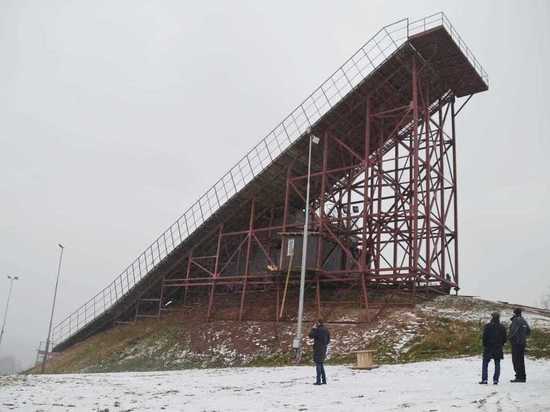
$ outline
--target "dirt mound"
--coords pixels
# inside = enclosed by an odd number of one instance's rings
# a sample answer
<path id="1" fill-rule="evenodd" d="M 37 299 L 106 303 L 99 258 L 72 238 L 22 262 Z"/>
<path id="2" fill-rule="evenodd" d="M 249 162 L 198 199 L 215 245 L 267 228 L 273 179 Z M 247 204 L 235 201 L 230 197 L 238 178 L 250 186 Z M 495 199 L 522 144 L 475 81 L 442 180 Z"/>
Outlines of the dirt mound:
<path id="1" fill-rule="evenodd" d="M 69 348 L 50 361 L 46 371 L 54 373 L 163 370 L 210 367 L 281 365 L 292 364 L 291 342 L 295 332 L 295 323 L 292 317 L 282 322 L 219 320 L 206 322 L 198 305 L 196 310 L 187 307 L 179 313 L 168 314 L 159 319 L 144 319 L 128 325 L 116 326 Z M 374 322 L 360 322 L 365 311 L 342 304 L 332 307 L 327 319 L 332 338 L 328 358 L 328 363 L 350 363 L 354 361 L 354 351 L 368 348 L 376 351 L 377 363 L 393 363 L 449 357 L 476 355 L 481 352 L 480 331 L 494 310 L 501 311 L 504 321 L 512 311 L 511 305 L 468 297 L 442 296 L 411 307 L 401 306 L 388 306 Z M 550 313 L 534 308 L 524 308 L 525 316 L 534 328 L 529 345 L 531 356 L 550 357 Z M 312 360 L 309 340 L 305 349 L 304 364 Z M 307 309 L 305 319 L 314 319 L 316 314 L 312 307 Z M 219 315 L 231 319 L 230 313 L 218 313 Z M 310 324 L 306 323 L 305 328 L 307 333 Z"/>

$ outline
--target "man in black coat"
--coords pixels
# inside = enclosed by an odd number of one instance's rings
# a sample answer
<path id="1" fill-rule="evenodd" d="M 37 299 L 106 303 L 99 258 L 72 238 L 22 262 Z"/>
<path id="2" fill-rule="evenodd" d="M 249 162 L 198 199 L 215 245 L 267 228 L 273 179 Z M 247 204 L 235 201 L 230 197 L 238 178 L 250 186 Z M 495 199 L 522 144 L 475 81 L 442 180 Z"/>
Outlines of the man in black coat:
<path id="1" fill-rule="evenodd" d="M 323 320 L 319 319 L 314 325 L 309 334 L 310 338 L 314 339 L 313 350 L 313 359 L 316 365 L 316 380 L 315 385 L 326 384 L 326 376 L 324 368 L 324 363 L 327 351 L 327 347 L 330 341 L 330 334 L 328 330 L 323 324 Z"/>
<path id="2" fill-rule="evenodd" d="M 492 320 L 485 325 L 482 338 L 483 347 L 482 374 L 482 379 L 480 384 L 487 384 L 488 376 L 488 366 L 492 358 L 495 364 L 495 368 L 493 378 L 493 384 L 498 384 L 500 373 L 500 362 L 503 358 L 503 347 L 506 341 L 506 329 L 500 322 L 500 314 L 496 312 L 492 314 Z"/>
<path id="3" fill-rule="evenodd" d="M 515 379 L 510 381 L 516 383 L 518 382 L 525 383 L 526 381 L 525 362 L 524 362 L 526 343 L 527 338 L 530 334 L 531 330 L 525 319 L 522 316 L 522 312 L 520 308 L 516 308 L 514 311 L 514 315 L 511 319 L 510 332 L 510 340 L 512 348 L 512 358 L 515 375 Z"/>

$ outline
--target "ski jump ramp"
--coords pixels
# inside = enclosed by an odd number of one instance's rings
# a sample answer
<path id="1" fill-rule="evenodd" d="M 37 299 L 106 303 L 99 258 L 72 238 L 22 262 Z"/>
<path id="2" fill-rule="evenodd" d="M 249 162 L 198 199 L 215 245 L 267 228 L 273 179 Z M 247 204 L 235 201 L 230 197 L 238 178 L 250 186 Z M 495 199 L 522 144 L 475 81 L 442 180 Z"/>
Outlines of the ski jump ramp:
<path id="1" fill-rule="evenodd" d="M 404 291 L 412 296 L 419 290 L 436 290 L 444 294 L 459 287 L 456 132 L 458 114 L 474 94 L 488 90 L 488 75 L 442 12 L 414 21 L 403 19 L 382 28 L 246 154 L 134 260 L 108 285 L 54 327 L 52 342 L 57 352 L 118 322 L 130 322 L 142 317 L 160 317 L 170 301 L 184 302 L 192 296 L 201 296 L 208 318 L 213 318 L 219 297 L 231 295 L 239 302 L 235 320 L 253 319 L 255 310 L 247 300 L 249 293 L 263 293 L 273 306 L 272 320 L 284 320 L 286 289 L 296 287 L 300 268 L 309 142 L 312 135 L 320 139 L 312 150 L 310 202 L 310 241 L 306 265 L 308 287 L 313 290 L 318 313 L 323 314 L 323 291 L 336 287 L 356 288 L 360 297 L 356 303 L 368 311 L 371 303 L 370 291 Z"/>

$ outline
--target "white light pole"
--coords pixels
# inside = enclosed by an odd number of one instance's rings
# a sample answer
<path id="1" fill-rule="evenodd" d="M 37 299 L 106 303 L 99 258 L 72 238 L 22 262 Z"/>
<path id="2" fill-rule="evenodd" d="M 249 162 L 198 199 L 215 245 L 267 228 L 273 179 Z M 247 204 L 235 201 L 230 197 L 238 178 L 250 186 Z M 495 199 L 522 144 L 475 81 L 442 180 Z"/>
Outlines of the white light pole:
<path id="1" fill-rule="evenodd" d="M 13 286 L 13 282 L 19 279 L 19 277 L 17 276 L 12 276 L 8 275 L 7 278 L 8 278 L 10 283 L 7 300 L 4 312 L 2 327 L 0 333 L 0 343 L 1 345 L 2 341 L 5 331 L 5 328 L 9 306 L 12 290 Z"/>
<path id="2" fill-rule="evenodd" d="M 45 349 L 41 370 L 41 373 L 44 373 L 49 349 L 51 334 L 52 325 L 55 307 L 59 280 L 61 270 L 61 266 L 64 247 L 62 244 L 58 244 L 60 251 L 58 267 L 57 276 L 54 294 L 50 319 L 49 324 L 48 332 Z"/>
<path id="3" fill-rule="evenodd" d="M 300 283 L 300 288 L 298 314 L 297 327 L 296 335 L 293 342 L 293 347 L 296 351 L 296 362 L 299 363 L 302 355 L 302 342 L 303 338 L 302 329 L 304 303 L 305 283 L 305 277 L 307 261 L 307 245 L 308 235 L 309 213 L 310 183 L 312 148 L 312 144 L 319 144 L 319 138 L 311 134 L 309 129 L 309 143 L 308 167 L 306 193 L 305 216 L 303 234 L 302 257 Z"/>

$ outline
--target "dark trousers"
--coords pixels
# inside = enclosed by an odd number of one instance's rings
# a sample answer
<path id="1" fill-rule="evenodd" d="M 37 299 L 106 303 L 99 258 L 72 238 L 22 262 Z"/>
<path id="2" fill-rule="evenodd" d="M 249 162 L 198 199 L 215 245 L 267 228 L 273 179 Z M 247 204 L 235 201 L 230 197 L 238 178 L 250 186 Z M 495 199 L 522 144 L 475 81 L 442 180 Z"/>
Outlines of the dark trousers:
<path id="1" fill-rule="evenodd" d="M 525 355 L 525 344 L 512 344 L 512 357 L 513 365 L 515 373 L 516 380 L 526 380 L 525 363 L 524 359 Z"/>
<path id="2" fill-rule="evenodd" d="M 326 376 L 324 366 L 322 362 L 316 362 L 316 383 L 326 383 Z"/>
<path id="3" fill-rule="evenodd" d="M 485 356 L 484 354 L 482 362 L 482 381 L 486 382 L 488 379 L 488 366 L 492 358 L 491 356 Z M 499 381 L 500 373 L 500 359 L 494 358 L 495 368 L 493 378 L 493 382 L 497 382 Z"/>

